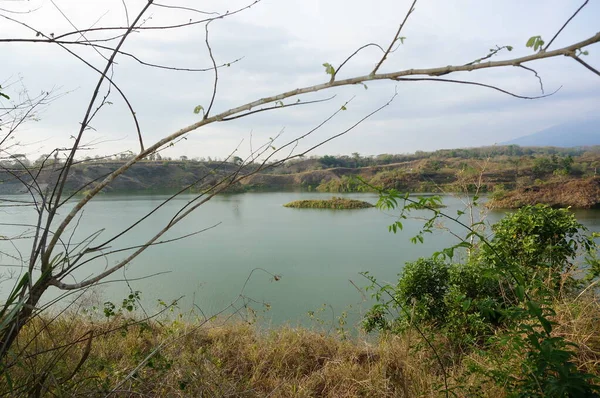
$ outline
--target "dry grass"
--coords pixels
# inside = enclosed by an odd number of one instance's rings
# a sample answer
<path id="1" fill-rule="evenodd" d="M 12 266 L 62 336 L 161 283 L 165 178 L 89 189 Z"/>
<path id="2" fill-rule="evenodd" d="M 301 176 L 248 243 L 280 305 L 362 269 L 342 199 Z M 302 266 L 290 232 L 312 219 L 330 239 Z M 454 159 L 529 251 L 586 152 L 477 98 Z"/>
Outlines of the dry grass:
<path id="1" fill-rule="evenodd" d="M 389 337 L 370 343 L 363 338 L 344 340 L 306 329 L 286 327 L 264 330 L 248 324 L 203 325 L 177 321 L 166 323 L 144 323 L 120 328 L 126 320 L 122 318 L 104 322 L 92 322 L 80 316 L 63 316 L 50 324 L 39 319 L 31 323 L 19 341 L 19 348 L 23 350 L 7 374 L 11 381 L 10 386 L 4 377 L 0 389 L 8 395 L 54 394 L 60 396 L 103 396 L 127 379 L 113 396 L 191 396 L 222 397 L 226 396 L 263 397 L 386 397 L 438 396 L 443 383 L 441 373 L 430 353 L 410 347 L 419 343 L 415 336 Z M 128 375 L 151 353 L 164 342 L 168 343 L 127 380 Z M 85 353 L 91 331 L 94 338 L 84 363 L 77 367 Z M 77 341 L 67 348 L 45 351 L 50 348 Z"/>
<path id="2" fill-rule="evenodd" d="M 410 332 L 400 336 L 383 336 L 373 340 L 362 337 L 346 340 L 307 329 L 286 327 L 262 329 L 254 325 L 210 322 L 202 325 L 181 320 L 132 324 L 134 320 L 118 317 L 109 321 L 94 321 L 81 315 L 62 315 L 53 321 L 38 319 L 31 323 L 19 339 L 18 348 L 21 352 L 0 381 L 0 391 L 6 396 L 104 396 L 117 387 L 111 396 L 224 397 L 443 397 L 444 382 L 443 373 L 433 353 L 416 333 Z M 578 344 L 578 366 L 591 373 L 598 374 L 600 355 L 600 303 L 595 297 L 586 296 L 556 304 L 557 333 Z M 470 363 L 484 368 L 491 365 L 490 358 L 471 352 L 458 359 L 445 351 L 446 343 L 444 336 L 435 336 L 434 343 L 444 362 L 450 389 L 458 396 L 502 397 L 508 395 L 501 388 L 485 380 L 481 374 L 468 371 Z M 518 366 L 518 357 L 513 362 L 509 357 L 506 367 Z"/>
<path id="3" fill-rule="evenodd" d="M 589 294 L 585 294 L 573 300 L 559 302 L 555 305 L 556 315 L 555 320 L 559 326 L 555 329 L 555 333 L 578 345 L 578 351 L 577 349 L 579 368 L 589 373 L 598 375 L 600 372 L 600 301 L 597 296 Z"/>
<path id="4" fill-rule="evenodd" d="M 512 191 L 506 193 L 502 199 L 494 200 L 490 202 L 490 206 L 497 208 L 516 208 L 540 203 L 547 204 L 556 208 L 564 208 L 568 207 L 579 208 L 594 208 L 598 206 L 600 202 L 600 178 L 594 177 L 586 179 L 577 179 L 555 182 L 550 182 L 546 184 L 537 186 L 529 186 Z"/>

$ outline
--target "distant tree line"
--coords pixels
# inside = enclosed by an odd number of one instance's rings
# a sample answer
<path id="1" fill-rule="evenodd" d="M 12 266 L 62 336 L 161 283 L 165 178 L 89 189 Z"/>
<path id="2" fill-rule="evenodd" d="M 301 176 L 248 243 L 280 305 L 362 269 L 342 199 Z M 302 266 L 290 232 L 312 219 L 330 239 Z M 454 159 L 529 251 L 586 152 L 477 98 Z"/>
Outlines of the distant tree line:
<path id="1" fill-rule="evenodd" d="M 501 156 L 515 157 L 526 156 L 535 156 L 544 155 L 556 157 L 570 157 L 572 164 L 572 157 L 581 155 L 585 152 L 591 152 L 600 153 L 600 146 L 590 147 L 563 148 L 553 147 L 521 147 L 517 145 L 506 145 L 504 146 L 494 146 L 473 148 L 455 149 L 443 149 L 429 152 L 421 151 L 417 151 L 413 154 L 382 154 L 374 156 L 362 156 L 358 153 L 353 153 L 352 156 L 344 155 L 326 155 L 319 158 L 319 163 L 326 168 L 338 167 L 353 168 L 382 165 L 427 159 L 446 159 L 450 158 L 467 159 L 483 159 Z"/>

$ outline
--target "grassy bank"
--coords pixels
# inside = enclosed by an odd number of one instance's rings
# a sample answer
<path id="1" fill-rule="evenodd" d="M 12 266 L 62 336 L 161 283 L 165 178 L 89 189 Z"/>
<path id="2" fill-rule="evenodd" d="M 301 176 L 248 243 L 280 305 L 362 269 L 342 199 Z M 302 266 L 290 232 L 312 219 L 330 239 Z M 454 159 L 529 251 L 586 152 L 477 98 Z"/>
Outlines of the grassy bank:
<path id="1" fill-rule="evenodd" d="M 443 372 L 433 352 L 414 329 L 397 336 L 382 335 L 369 341 L 362 337 L 345 340 L 313 330 L 286 327 L 263 329 L 248 324 L 215 322 L 202 324 L 182 321 L 141 322 L 119 317 L 104 321 L 92 321 L 83 315 L 62 315 L 55 319 L 38 319 L 30 324 L 19 340 L 20 360 L 12 364 L 0 382 L 3 395 L 24 396 L 40 395 L 75 396 L 104 396 L 115 389 L 111 396 L 131 397 L 135 396 L 272 397 L 402 397 L 443 396 L 444 382 Z M 484 373 L 492 370 L 492 355 L 501 356 L 504 349 L 501 345 L 486 347 L 488 353 L 482 355 L 475 350 L 468 352 L 457 352 L 442 335 L 428 335 L 444 365 L 449 388 L 458 396 L 505 397 L 511 393 L 490 382 Z M 596 296 L 586 295 L 578 298 L 554 303 L 557 326 L 555 332 L 578 344 L 577 366 L 596 375 L 600 373 L 597 364 L 600 360 L 600 307 Z M 507 358 L 503 371 L 520 375 L 519 358 Z"/>
<path id="2" fill-rule="evenodd" d="M 550 182 L 519 188 L 511 191 L 495 193 L 492 197 L 492 201 L 489 202 L 489 206 L 497 208 L 519 208 L 528 205 L 532 205 L 542 203 L 557 208 L 564 207 L 581 208 L 586 209 L 593 208 L 597 208 L 600 202 L 600 178 L 596 177 L 576 180 Z"/>
<path id="3" fill-rule="evenodd" d="M 332 199 L 326 200 L 303 200 L 295 201 L 285 204 L 284 207 L 295 208 L 329 209 L 355 209 L 370 208 L 375 206 L 373 204 L 364 201 L 334 197 L 330 198 Z"/>

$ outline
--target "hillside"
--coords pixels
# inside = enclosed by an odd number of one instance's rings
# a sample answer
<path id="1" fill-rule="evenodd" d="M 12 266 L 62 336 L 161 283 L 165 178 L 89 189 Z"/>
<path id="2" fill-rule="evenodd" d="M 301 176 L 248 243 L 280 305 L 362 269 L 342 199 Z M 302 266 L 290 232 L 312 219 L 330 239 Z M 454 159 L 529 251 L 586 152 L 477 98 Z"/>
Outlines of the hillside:
<path id="1" fill-rule="evenodd" d="M 570 181 L 585 181 L 596 176 L 600 162 L 600 147 L 571 149 L 563 148 L 527 148 L 512 145 L 504 146 L 419 152 L 410 155 L 346 156 L 327 156 L 296 160 L 280 165 L 273 165 L 256 174 L 257 165 L 252 164 L 241 167 L 231 162 L 206 162 L 190 160 L 174 161 L 143 161 L 135 165 L 106 188 L 105 192 L 149 192 L 166 193 L 186 189 L 190 192 L 200 192 L 216 185 L 233 175 L 244 178 L 229 188 L 227 192 L 243 192 L 257 190 L 314 190 L 333 193 L 371 191 L 375 188 L 394 189 L 406 192 L 491 192 L 498 199 L 503 199 L 506 193 L 536 187 L 536 191 L 518 194 L 527 203 L 539 202 L 554 204 L 549 188 L 554 186 L 558 195 L 561 185 Z M 123 161 L 96 161 L 92 160 L 73 165 L 65 188 L 71 192 L 85 192 L 96 182 L 122 165 Z M 21 181 L 30 183 L 31 177 L 28 171 L 13 165 L 5 165 L 7 169 L 0 172 L 0 194 L 25 193 L 27 188 Z M 565 205 L 580 207 L 595 207 L 600 201 L 600 192 L 591 190 L 584 200 L 569 202 L 569 198 L 573 199 L 578 195 L 567 195 Z M 42 189 L 53 182 L 58 173 L 49 167 L 40 171 L 37 183 Z"/>
<path id="2" fill-rule="evenodd" d="M 567 148 L 572 147 L 578 147 L 600 145 L 600 118 L 591 119 L 571 122 L 550 127 L 536 133 L 528 135 L 503 143 L 505 145 L 534 146 L 540 147 L 544 146 L 563 147 Z"/>

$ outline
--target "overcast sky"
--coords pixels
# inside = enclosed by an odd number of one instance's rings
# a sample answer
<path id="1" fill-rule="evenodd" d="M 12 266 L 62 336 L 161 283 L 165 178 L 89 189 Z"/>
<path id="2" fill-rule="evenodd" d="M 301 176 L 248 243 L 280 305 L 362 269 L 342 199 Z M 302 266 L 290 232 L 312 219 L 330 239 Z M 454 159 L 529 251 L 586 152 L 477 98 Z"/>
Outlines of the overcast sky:
<path id="1" fill-rule="evenodd" d="M 351 154 L 409 153 L 420 150 L 491 145 L 570 121 L 597 117 L 600 103 L 600 79 L 574 61 L 566 58 L 556 58 L 530 64 L 540 73 L 547 93 L 562 87 L 553 97 L 536 100 L 520 100 L 485 88 L 441 83 L 382 81 L 335 89 L 301 97 L 302 101 L 337 96 L 327 103 L 265 112 L 231 122 L 217 123 L 188 134 L 188 139 L 165 151 L 166 156 L 225 157 L 237 147 L 239 156 L 281 133 L 280 144 L 308 132 L 353 97 L 347 109 L 298 145 L 300 151 L 348 128 L 373 110 L 387 102 L 397 89 L 398 95 L 391 105 L 347 134 L 316 149 L 315 154 Z M 388 0 L 263 0 L 248 10 L 210 24 L 210 41 L 217 63 L 238 62 L 219 70 L 218 91 L 214 108 L 216 112 L 284 91 L 328 81 L 323 62 L 337 66 L 360 46 L 372 42 L 387 46 L 412 1 Z M 547 41 L 583 2 L 566 0 L 514 0 L 492 1 L 470 0 L 420 0 L 403 31 L 406 41 L 388 59 L 380 71 L 464 64 L 487 54 L 494 46 L 511 45 L 514 51 L 500 53 L 494 60 L 531 54 L 525 43 L 530 36 L 540 35 Z M 63 49 L 50 44 L 1 43 L 0 80 L 4 86 L 12 82 L 7 93 L 16 99 L 20 80 L 33 96 L 44 89 L 66 94 L 41 113 L 40 120 L 23 126 L 18 139 L 32 159 L 56 146 L 68 146 L 77 131 L 99 75 Z M 148 68 L 120 55 L 114 70 L 114 80 L 126 93 L 135 110 L 148 144 L 200 119 L 193 112 L 195 105 L 209 105 L 213 81 L 213 72 L 177 72 Z M 0 9 L 15 11 L 37 10 L 28 14 L 5 14 L 23 21 L 45 34 L 59 34 L 73 29 L 56 5 L 78 29 L 93 26 L 124 26 L 127 20 L 122 0 L 35 0 L 28 1 L 0 0 Z M 186 68 L 205 68 L 211 66 L 204 40 L 204 24 L 173 30 L 135 32 L 122 48 L 147 62 Z M 123 102 L 113 89 L 110 100 L 113 104 L 103 109 L 86 134 L 84 142 L 100 142 L 90 154 L 104 154 L 124 150 L 139 150 L 133 122 Z M 528 71 L 512 67 L 451 75 L 456 78 L 493 84 L 516 93 L 531 96 L 541 94 L 538 80 Z M 555 41 L 553 49 L 588 38 L 599 30 L 600 0 L 592 0 Z M 201 13 L 151 6 L 144 26 L 156 26 L 202 18 Z M 368 74 L 382 54 L 370 47 L 345 66 L 337 79 Z M 244 6 L 249 1 L 211 1 L 163 0 L 159 4 L 195 7 L 222 13 Z M 10 21 L 0 19 L 0 38 L 32 38 L 36 34 Z M 90 49 L 72 49 L 100 69 L 104 60 Z M 586 62 L 600 68 L 600 45 L 590 46 Z M 130 19 L 146 2 L 141 0 L 126 0 Z M 88 39 L 107 37 L 89 34 Z"/>

